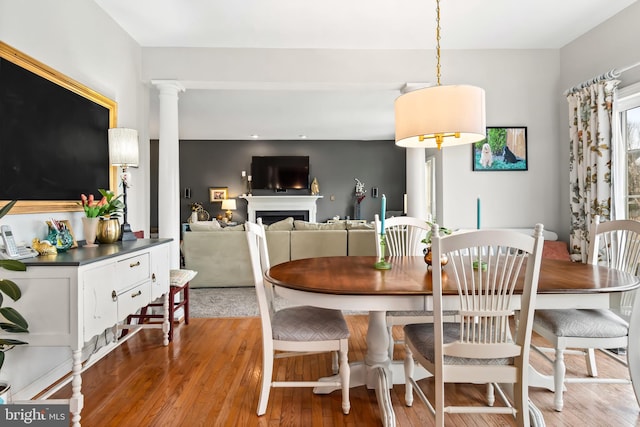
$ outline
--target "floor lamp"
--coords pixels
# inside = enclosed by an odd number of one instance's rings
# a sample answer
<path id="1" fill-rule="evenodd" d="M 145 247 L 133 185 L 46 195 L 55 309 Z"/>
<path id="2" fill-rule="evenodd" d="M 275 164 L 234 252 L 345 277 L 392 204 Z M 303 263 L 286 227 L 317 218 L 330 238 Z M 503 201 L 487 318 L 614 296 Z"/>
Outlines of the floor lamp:
<path id="1" fill-rule="evenodd" d="M 138 239 L 131 230 L 131 228 L 127 221 L 127 189 L 130 185 L 130 173 L 127 171 L 128 167 L 137 167 L 139 159 L 138 140 L 138 133 L 136 130 L 123 128 L 113 128 L 108 130 L 109 150 L 110 163 L 114 166 L 121 167 L 122 171 L 120 176 L 123 189 L 123 204 L 124 202 L 122 231 L 121 235 L 123 241 L 134 240 Z"/>

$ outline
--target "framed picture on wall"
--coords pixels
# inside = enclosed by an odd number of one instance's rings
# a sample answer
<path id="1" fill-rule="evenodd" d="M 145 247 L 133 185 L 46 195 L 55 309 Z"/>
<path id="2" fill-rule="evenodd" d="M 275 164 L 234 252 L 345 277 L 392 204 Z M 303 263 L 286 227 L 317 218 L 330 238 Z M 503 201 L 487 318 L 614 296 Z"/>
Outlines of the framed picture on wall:
<path id="1" fill-rule="evenodd" d="M 486 132 L 486 138 L 472 145 L 472 171 L 524 171 L 528 170 L 527 143 L 527 127 L 487 127 Z"/>
<path id="2" fill-rule="evenodd" d="M 228 187 L 209 187 L 209 190 L 210 202 L 222 202 L 222 200 L 224 200 L 228 198 Z"/>

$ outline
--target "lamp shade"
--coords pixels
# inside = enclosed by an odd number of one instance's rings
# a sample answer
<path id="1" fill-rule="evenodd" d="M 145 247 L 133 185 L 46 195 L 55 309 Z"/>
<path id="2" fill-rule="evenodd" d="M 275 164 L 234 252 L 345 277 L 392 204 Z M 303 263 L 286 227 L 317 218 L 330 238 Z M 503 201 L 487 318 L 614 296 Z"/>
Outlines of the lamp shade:
<path id="1" fill-rule="evenodd" d="M 404 147 L 435 147 L 459 145 L 473 143 L 484 139 L 486 134 L 485 91 L 477 87 L 466 85 L 453 85 L 449 86 L 434 86 L 409 92 L 398 97 L 395 102 L 395 135 L 396 145 Z"/>
<path id="2" fill-rule="evenodd" d="M 119 128 L 108 129 L 109 155 L 111 165 L 116 166 L 130 166 L 137 167 L 139 159 L 138 138 L 138 133 L 135 129 Z"/>
<path id="3" fill-rule="evenodd" d="M 220 207 L 224 210 L 236 210 L 236 200 L 234 199 L 225 199 L 222 202 L 222 206 Z"/>

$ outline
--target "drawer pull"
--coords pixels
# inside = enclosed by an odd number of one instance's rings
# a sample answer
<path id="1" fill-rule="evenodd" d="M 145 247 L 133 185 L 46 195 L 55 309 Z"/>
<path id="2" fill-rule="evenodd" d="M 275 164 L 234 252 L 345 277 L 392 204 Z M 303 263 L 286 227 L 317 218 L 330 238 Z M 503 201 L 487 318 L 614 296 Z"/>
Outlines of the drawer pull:
<path id="1" fill-rule="evenodd" d="M 142 295 L 142 291 L 140 289 L 139 291 L 131 295 L 132 298 L 134 298 L 138 296 Z"/>
<path id="2" fill-rule="evenodd" d="M 152 273 L 152 281 L 155 282 L 156 282 L 156 277 L 155 273 Z"/>
<path id="3" fill-rule="evenodd" d="M 136 267 L 141 265 L 140 261 L 137 262 L 132 264 L 130 264 L 130 268 Z"/>
<path id="4" fill-rule="evenodd" d="M 112 299 L 114 302 L 117 301 L 117 294 L 115 290 L 113 290 L 111 295 Z"/>

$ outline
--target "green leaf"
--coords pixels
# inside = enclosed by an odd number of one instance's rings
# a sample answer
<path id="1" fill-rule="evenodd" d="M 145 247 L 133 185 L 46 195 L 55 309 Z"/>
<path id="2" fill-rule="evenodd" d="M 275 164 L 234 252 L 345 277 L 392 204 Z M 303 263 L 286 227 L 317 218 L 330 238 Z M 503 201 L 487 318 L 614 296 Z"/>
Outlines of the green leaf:
<path id="1" fill-rule="evenodd" d="M 26 271 L 26 265 L 22 262 L 18 260 L 2 259 L 4 260 L 0 260 L 0 267 L 13 271 Z"/>
<path id="2" fill-rule="evenodd" d="M 0 209 L 0 218 L 4 217 L 11 209 L 15 204 L 17 201 L 18 200 L 13 200 Z"/>
<path id="3" fill-rule="evenodd" d="M 4 351 L 0 351 L 0 369 L 1 369 L 4 363 L 5 356 Z"/>
<path id="4" fill-rule="evenodd" d="M 11 307 L 0 307 L 0 313 L 7 321 L 11 323 L 13 327 L 20 327 L 28 332 L 28 322 L 24 318 L 18 311 Z M 5 323 L 0 323 L 1 327 L 6 330 L 4 327 Z"/>
<path id="5" fill-rule="evenodd" d="M 10 297 L 14 301 L 18 301 L 21 297 L 21 291 L 19 287 L 12 281 L 5 279 L 0 280 L 0 291 Z"/>
<path id="6" fill-rule="evenodd" d="M 0 339 L 0 347 L 5 346 L 24 345 L 29 343 L 23 341 L 11 339 Z"/>

